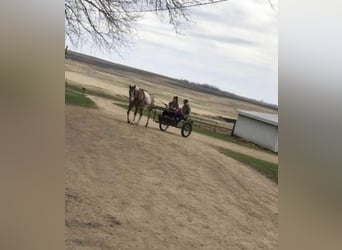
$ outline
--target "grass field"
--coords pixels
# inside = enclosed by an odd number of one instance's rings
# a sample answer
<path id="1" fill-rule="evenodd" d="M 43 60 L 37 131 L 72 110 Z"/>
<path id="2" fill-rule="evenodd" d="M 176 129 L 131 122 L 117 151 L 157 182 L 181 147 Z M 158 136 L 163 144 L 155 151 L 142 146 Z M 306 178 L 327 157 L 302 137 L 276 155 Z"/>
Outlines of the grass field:
<path id="1" fill-rule="evenodd" d="M 217 96 L 201 92 L 186 88 L 181 85 L 177 84 L 177 80 L 173 80 L 167 77 L 144 72 L 124 66 L 113 66 L 104 68 L 93 64 L 88 64 L 66 59 L 66 67 L 65 76 L 68 82 L 74 83 L 80 86 L 87 88 L 87 93 L 91 95 L 91 90 L 100 91 L 107 94 L 119 97 L 125 97 L 127 101 L 128 91 L 129 84 L 135 84 L 140 88 L 145 89 L 155 97 L 156 105 L 163 106 L 162 102 L 167 103 L 175 96 L 178 96 L 179 100 L 189 99 L 193 114 L 197 114 L 207 119 L 221 116 L 227 118 L 237 118 L 237 109 L 259 111 L 261 112 L 276 113 L 276 111 L 259 105 L 249 103 L 239 100 Z M 221 121 L 212 119 L 219 124 L 220 125 Z"/>
<path id="2" fill-rule="evenodd" d="M 277 183 L 278 183 L 278 164 L 273 163 L 269 162 L 244 154 L 236 152 L 226 148 L 218 148 L 217 146 L 217 150 L 222 153 L 247 165 L 255 169 L 259 172 Z"/>
<path id="3" fill-rule="evenodd" d="M 74 91 L 66 88 L 65 93 L 65 104 L 81 106 L 90 108 L 91 107 L 95 107 L 95 103 L 92 100 L 85 96 L 80 92 Z"/>

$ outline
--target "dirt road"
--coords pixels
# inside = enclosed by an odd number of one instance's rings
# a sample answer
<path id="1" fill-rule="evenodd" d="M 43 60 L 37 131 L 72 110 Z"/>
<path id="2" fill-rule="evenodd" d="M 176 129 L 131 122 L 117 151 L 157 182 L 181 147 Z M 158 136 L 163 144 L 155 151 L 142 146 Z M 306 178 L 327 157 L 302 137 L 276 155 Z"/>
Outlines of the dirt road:
<path id="1" fill-rule="evenodd" d="M 143 127 L 144 117 L 140 126 L 127 124 L 125 111 L 114 105 L 107 109 L 101 103 L 101 99 L 96 99 L 99 109 L 89 109 L 66 105 L 65 144 L 65 153 L 66 245 L 67 249 L 209 249 L 276 249 L 278 238 L 277 228 L 278 200 L 278 186 L 252 169 L 234 160 L 219 153 L 198 135 L 193 134 L 188 138 L 182 138 L 179 130 L 173 129 L 168 132 L 162 132 L 153 124 L 147 128 Z"/>

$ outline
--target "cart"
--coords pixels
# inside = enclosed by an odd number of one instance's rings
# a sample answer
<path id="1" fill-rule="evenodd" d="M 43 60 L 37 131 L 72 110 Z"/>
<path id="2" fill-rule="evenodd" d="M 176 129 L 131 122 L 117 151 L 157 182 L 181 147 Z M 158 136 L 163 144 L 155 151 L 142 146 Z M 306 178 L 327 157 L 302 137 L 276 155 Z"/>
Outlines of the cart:
<path id="1" fill-rule="evenodd" d="M 184 137 L 189 137 L 192 131 L 192 126 L 193 122 L 190 117 L 183 119 L 177 121 L 175 117 L 175 112 L 172 111 L 166 108 L 160 107 L 156 107 L 157 110 L 159 110 L 158 115 L 156 120 L 154 115 L 154 121 L 158 123 L 159 123 L 159 127 L 161 131 L 165 131 L 170 127 L 168 126 L 175 127 L 181 129 L 181 135 Z"/>

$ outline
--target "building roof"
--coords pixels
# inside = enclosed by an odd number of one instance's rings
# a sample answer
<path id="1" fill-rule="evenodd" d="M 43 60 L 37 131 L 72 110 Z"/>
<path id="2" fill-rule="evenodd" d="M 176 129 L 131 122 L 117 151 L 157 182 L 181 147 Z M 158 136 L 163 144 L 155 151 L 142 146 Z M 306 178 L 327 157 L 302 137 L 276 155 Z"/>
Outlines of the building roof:
<path id="1" fill-rule="evenodd" d="M 237 110 L 239 114 L 240 114 L 247 117 L 264 122 L 275 126 L 278 126 L 278 114 L 266 113 L 259 112 L 253 111 L 241 110 Z"/>

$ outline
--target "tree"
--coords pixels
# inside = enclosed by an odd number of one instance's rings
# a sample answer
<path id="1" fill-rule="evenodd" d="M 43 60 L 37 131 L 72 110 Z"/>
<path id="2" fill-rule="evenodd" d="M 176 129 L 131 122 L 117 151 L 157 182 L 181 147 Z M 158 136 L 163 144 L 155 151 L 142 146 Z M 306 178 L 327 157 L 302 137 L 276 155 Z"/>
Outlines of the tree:
<path id="1" fill-rule="evenodd" d="M 126 46 L 130 41 L 135 32 L 134 23 L 144 16 L 145 13 L 152 12 L 157 15 L 167 17 L 170 23 L 177 33 L 181 24 L 189 21 L 189 14 L 188 9 L 195 6 L 211 4 L 227 0 L 65 0 L 65 33 L 72 43 L 76 44 L 80 40 L 85 40 L 90 37 L 94 43 L 101 48 L 118 51 L 119 46 Z"/>

